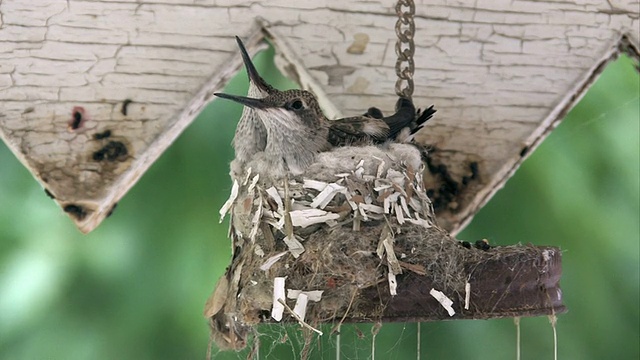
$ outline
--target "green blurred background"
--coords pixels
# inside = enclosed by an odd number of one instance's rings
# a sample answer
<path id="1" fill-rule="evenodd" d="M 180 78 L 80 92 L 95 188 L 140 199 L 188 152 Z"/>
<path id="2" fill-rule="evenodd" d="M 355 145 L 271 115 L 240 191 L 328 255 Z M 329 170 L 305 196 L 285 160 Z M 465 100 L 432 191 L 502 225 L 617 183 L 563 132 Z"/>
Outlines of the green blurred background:
<path id="1" fill-rule="evenodd" d="M 0 359 L 204 359 L 210 333 L 202 314 L 203 304 L 229 261 L 230 251 L 226 222 L 218 225 L 218 210 L 226 199 L 230 188 L 228 165 L 233 155 L 230 143 L 242 108 L 228 102 L 217 101 L 210 105 L 163 155 L 124 198 L 113 215 L 89 236 L 81 235 L 62 211 L 50 200 L 4 144 L 0 144 Z M 568 313 L 559 317 L 557 326 L 560 359 L 639 359 L 640 213 L 639 78 L 630 59 L 623 58 L 610 65 L 582 101 L 461 234 L 460 239 L 488 238 L 494 244 L 505 245 L 519 242 L 559 246 L 564 250 L 562 286 Z M 515 359 L 515 328 L 511 319 L 485 321 L 422 323 L 420 342 L 422 359 Z M 376 359 L 416 359 L 416 324 L 385 324 L 375 339 Z M 547 317 L 522 319 L 522 359 L 553 359 L 553 333 Z M 297 358 L 300 348 L 298 327 L 276 326 L 270 329 L 262 328 L 260 359 Z M 370 358 L 372 343 L 370 325 L 342 326 L 341 349 L 343 359 Z M 279 87 L 291 86 L 273 67 L 273 49 L 257 56 L 258 70 Z M 325 335 L 314 347 L 312 358 L 335 359 L 336 337 Z M 225 92 L 245 94 L 247 83 L 244 71 L 231 82 Z M 222 354 L 213 348 L 214 359 L 245 359 L 248 352 Z"/>

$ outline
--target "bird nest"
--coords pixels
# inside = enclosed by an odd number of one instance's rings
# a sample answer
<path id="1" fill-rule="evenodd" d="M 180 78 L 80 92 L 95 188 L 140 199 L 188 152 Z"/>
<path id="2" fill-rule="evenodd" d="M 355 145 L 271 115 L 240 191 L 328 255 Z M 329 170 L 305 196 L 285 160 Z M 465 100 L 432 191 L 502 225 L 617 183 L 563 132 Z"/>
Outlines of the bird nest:
<path id="1" fill-rule="evenodd" d="M 415 301 L 436 304 L 427 310 L 441 318 L 457 316 L 475 307 L 470 286 L 478 264 L 508 262 L 523 263 L 541 257 L 543 250 L 524 246 L 505 247 L 500 251 L 487 251 L 490 246 L 464 246 L 437 226 L 430 199 L 425 195 L 422 177 L 424 169 L 420 153 L 415 147 L 405 144 L 388 144 L 383 146 L 341 147 L 319 154 L 315 163 L 301 176 L 278 179 L 267 179 L 253 172 L 250 161 L 241 175 L 235 173 L 231 196 L 221 210 L 221 216 L 230 213 L 229 235 L 232 240 L 233 260 L 207 304 L 205 314 L 210 321 L 213 339 L 220 348 L 240 350 L 246 346 L 248 336 L 256 324 L 267 322 L 299 322 L 309 329 L 317 331 L 318 324 L 345 321 L 375 321 L 393 318 L 387 311 L 395 300 L 406 295 L 407 291 L 422 292 Z M 409 314 L 400 309 L 395 320 L 420 319 L 422 314 Z M 550 272 L 541 265 L 534 270 L 534 277 Z"/>

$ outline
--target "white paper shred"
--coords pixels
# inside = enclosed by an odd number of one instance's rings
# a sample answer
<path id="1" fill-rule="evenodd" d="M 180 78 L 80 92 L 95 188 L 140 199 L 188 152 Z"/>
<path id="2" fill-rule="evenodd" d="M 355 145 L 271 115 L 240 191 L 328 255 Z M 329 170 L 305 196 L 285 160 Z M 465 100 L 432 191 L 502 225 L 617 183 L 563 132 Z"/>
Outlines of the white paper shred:
<path id="1" fill-rule="evenodd" d="M 301 242 L 295 236 L 288 236 L 283 239 L 283 240 L 289 249 L 289 251 L 294 257 L 295 258 L 299 257 L 305 250 Z"/>
<path id="2" fill-rule="evenodd" d="M 346 199 L 352 210 L 356 210 L 358 208 L 358 204 L 354 201 L 352 199 L 352 194 L 348 191 L 346 191 L 342 193 L 345 195 Z"/>
<path id="3" fill-rule="evenodd" d="M 380 241 L 379 242 L 376 251 L 377 256 L 381 259 L 383 258 L 385 249 L 384 240 Z"/>
<path id="4" fill-rule="evenodd" d="M 386 178 L 391 180 L 398 185 L 403 186 L 404 184 L 404 175 L 402 172 L 392 169 L 388 169 Z"/>
<path id="5" fill-rule="evenodd" d="M 284 225 L 284 217 L 278 216 L 277 215 L 279 214 L 275 214 L 269 211 L 265 211 L 263 215 L 262 221 L 268 224 L 278 230 L 281 230 Z M 275 217 L 271 215 L 276 215 L 276 217 Z"/>
<path id="6" fill-rule="evenodd" d="M 377 192 L 379 192 L 386 189 L 391 188 L 392 188 L 392 185 L 387 183 L 380 183 L 380 185 L 376 185 L 376 187 L 374 187 L 374 190 Z"/>
<path id="7" fill-rule="evenodd" d="M 418 213 L 416 213 L 416 219 L 409 218 L 405 219 L 407 221 L 413 224 L 422 226 L 425 228 L 431 228 L 431 224 L 425 219 L 421 219 Z"/>
<path id="8" fill-rule="evenodd" d="M 321 336 L 323 335 L 323 332 L 317 329 L 312 327 L 299 317 L 299 315 L 284 302 L 284 299 L 279 299 L 279 301 L 283 303 L 282 304 L 300 324 L 301 326 L 306 328 L 317 333 Z"/>
<path id="9" fill-rule="evenodd" d="M 469 309 L 470 298 L 471 284 L 468 282 L 466 282 L 465 285 L 465 302 L 464 309 L 467 310 Z"/>
<path id="10" fill-rule="evenodd" d="M 381 160 L 381 162 L 378 167 L 377 170 L 376 177 L 381 179 L 385 164 L 385 161 Z"/>
<path id="11" fill-rule="evenodd" d="M 384 248 L 389 269 L 393 274 L 401 274 L 402 270 L 400 265 L 395 254 L 393 246 L 393 236 L 387 236 L 382 242 Z"/>
<path id="12" fill-rule="evenodd" d="M 284 211 L 284 208 L 282 200 L 276 188 L 272 186 L 266 190 L 267 194 L 276 202 L 279 211 Z"/>
<path id="13" fill-rule="evenodd" d="M 294 307 L 293 312 L 298 315 L 299 319 L 299 321 L 304 322 L 305 318 L 307 305 L 308 301 L 308 297 L 306 294 L 302 293 L 298 296 L 296 303 Z"/>
<path id="14" fill-rule="evenodd" d="M 262 197 L 260 197 L 259 200 L 257 208 L 252 219 L 252 223 L 253 225 L 251 230 L 249 236 L 252 242 L 255 242 L 255 238 L 256 236 L 261 223 L 261 221 L 263 210 L 262 201 Z"/>
<path id="15" fill-rule="evenodd" d="M 407 205 L 406 197 L 404 196 L 400 196 L 400 201 L 402 208 L 404 211 L 407 217 L 411 217 L 411 215 L 409 211 L 409 209 Z"/>
<path id="16" fill-rule="evenodd" d="M 404 224 L 405 220 L 401 206 L 396 202 L 394 205 L 394 211 L 396 215 L 397 220 L 399 224 Z"/>
<path id="17" fill-rule="evenodd" d="M 252 171 L 252 169 L 250 166 L 247 170 L 247 173 L 244 180 L 243 179 L 242 185 L 246 185 L 247 184 Z"/>
<path id="18" fill-rule="evenodd" d="M 221 223 L 226 215 L 226 214 L 232 206 L 237 197 L 239 189 L 239 185 L 237 181 L 235 179 L 232 187 L 230 196 L 223 206 L 222 207 L 219 212 L 221 217 L 220 218 L 219 222 Z"/>
<path id="19" fill-rule="evenodd" d="M 439 291 L 432 288 L 429 293 L 432 296 L 439 302 L 448 313 L 450 317 L 451 316 L 455 315 L 455 311 L 451 306 L 454 302 L 448 298 L 444 293 Z"/>
<path id="20" fill-rule="evenodd" d="M 277 300 L 280 299 L 285 299 L 285 277 L 275 277 L 274 280 L 273 298 L 273 302 L 271 314 L 272 318 L 277 321 L 281 321 L 285 307 Z"/>
<path id="21" fill-rule="evenodd" d="M 287 298 L 290 299 L 297 299 L 300 294 L 305 294 L 308 298 L 308 300 L 316 302 L 320 302 L 322 295 L 324 291 L 322 290 L 303 291 L 301 290 L 287 289 Z"/>
<path id="22" fill-rule="evenodd" d="M 352 223 L 352 231 L 360 231 L 361 219 L 357 212 L 354 212 L 354 217 Z"/>
<path id="23" fill-rule="evenodd" d="M 361 204 L 363 203 L 359 204 L 359 207 L 368 212 L 378 214 L 382 214 L 384 213 L 384 209 L 381 207 L 376 205 L 370 204 Z"/>
<path id="24" fill-rule="evenodd" d="M 339 223 L 335 220 L 327 220 L 326 223 L 329 227 L 333 228 L 337 226 Z"/>
<path id="25" fill-rule="evenodd" d="M 256 174 L 253 178 L 248 188 L 248 192 L 252 192 L 256 185 L 259 179 L 259 174 Z"/>
<path id="26" fill-rule="evenodd" d="M 300 227 L 304 228 L 311 225 L 320 223 L 324 223 L 330 220 L 334 220 L 339 218 L 340 214 L 327 212 L 323 210 L 317 209 L 305 209 L 303 210 L 295 210 L 290 212 L 291 219 L 292 221 L 292 225 L 296 227 Z"/>
<path id="27" fill-rule="evenodd" d="M 290 206 L 290 211 L 311 209 L 310 208 L 307 202 L 306 205 L 304 201 L 297 201 L 294 199 L 292 199 L 291 208 Z"/>
<path id="28" fill-rule="evenodd" d="M 261 246 L 257 244 L 256 245 L 254 249 L 254 252 L 257 256 L 264 257 L 265 254 Z"/>
<path id="29" fill-rule="evenodd" d="M 364 163 L 364 159 L 361 159 L 357 165 L 354 174 L 356 178 L 361 179 L 364 173 L 364 167 L 363 169 Z"/>
<path id="30" fill-rule="evenodd" d="M 314 208 L 323 208 L 334 198 L 337 193 L 342 192 L 346 192 L 346 187 L 342 186 L 335 183 L 330 183 L 315 197 L 310 206 Z"/>
<path id="31" fill-rule="evenodd" d="M 397 192 L 394 192 L 385 198 L 383 204 L 385 214 L 389 214 L 391 209 L 391 205 L 396 203 L 398 198 L 401 194 Z"/>
<path id="32" fill-rule="evenodd" d="M 311 179 L 304 179 L 303 187 L 313 189 L 318 191 L 322 191 L 328 184 L 328 183 Z"/>
<path id="33" fill-rule="evenodd" d="M 269 269 L 283 256 L 288 252 L 284 251 L 279 253 L 268 258 L 260 267 L 261 271 L 265 271 Z"/>
<path id="34" fill-rule="evenodd" d="M 409 204 L 413 210 L 414 209 L 416 212 L 420 212 L 422 211 L 422 207 L 421 203 L 414 197 L 411 197 L 409 200 Z"/>
<path id="35" fill-rule="evenodd" d="M 390 293 L 392 296 L 396 296 L 397 294 L 397 282 L 396 277 L 391 270 L 392 269 L 389 269 L 388 276 L 389 287 Z"/>
<path id="36" fill-rule="evenodd" d="M 362 206 L 364 204 L 360 203 L 358 205 L 358 210 L 364 221 L 368 221 L 369 219 L 365 211 Z"/>

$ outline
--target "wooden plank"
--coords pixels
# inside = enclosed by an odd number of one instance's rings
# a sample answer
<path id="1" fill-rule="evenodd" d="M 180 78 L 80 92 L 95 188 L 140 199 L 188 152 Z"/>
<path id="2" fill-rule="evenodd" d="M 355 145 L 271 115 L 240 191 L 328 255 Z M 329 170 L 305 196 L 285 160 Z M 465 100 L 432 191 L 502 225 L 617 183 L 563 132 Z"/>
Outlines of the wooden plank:
<path id="1" fill-rule="evenodd" d="M 4 0 L 0 4 L 0 137 L 41 184 L 52 193 L 84 233 L 94 229 L 116 203 L 205 106 L 214 91 L 220 90 L 241 65 L 232 35 L 251 36 L 246 46 L 254 52 L 264 27 L 278 49 L 278 64 L 285 72 L 318 93 L 329 116 L 359 114 L 372 105 L 390 113 L 395 102 L 394 3 L 385 1 L 304 3 L 288 0 L 273 0 L 250 4 L 227 1 L 52 1 Z M 433 164 L 446 165 L 452 179 L 461 185 L 464 176 L 470 177 L 470 163 L 477 163 L 478 175 L 441 207 L 441 224 L 455 234 L 514 172 L 525 157 L 541 142 L 586 90 L 607 63 L 624 51 L 638 57 L 638 2 L 624 3 L 599 1 L 568 3 L 502 0 L 489 2 L 416 0 L 416 104 L 423 107 L 435 104 L 439 111 L 420 139 L 438 148 L 433 154 Z M 126 152 L 96 161 L 94 155 L 125 148 Z M 443 180 L 440 173 L 428 180 L 436 190 Z M 110 129 L 110 138 L 93 138 Z M 79 117 L 77 130 L 68 128 Z M 125 114 L 122 110 L 126 100 L 130 100 Z"/>

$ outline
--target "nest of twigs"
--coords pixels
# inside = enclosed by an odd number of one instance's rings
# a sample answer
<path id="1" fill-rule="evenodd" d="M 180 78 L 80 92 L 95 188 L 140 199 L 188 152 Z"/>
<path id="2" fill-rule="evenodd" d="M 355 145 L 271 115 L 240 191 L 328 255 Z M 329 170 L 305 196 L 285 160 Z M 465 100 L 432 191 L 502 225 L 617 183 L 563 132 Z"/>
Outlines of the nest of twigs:
<path id="1" fill-rule="evenodd" d="M 526 264 L 546 255 L 552 265 L 559 265 L 559 254 L 527 246 L 517 246 L 494 249 L 482 242 L 475 246 L 455 240 L 437 226 L 430 200 L 425 194 L 422 178 L 424 168 L 419 151 L 409 144 L 390 144 L 384 147 L 342 147 L 318 155 L 317 161 L 302 175 L 294 178 L 266 179 L 253 172 L 249 162 L 243 175 L 235 178 L 231 196 L 221 211 L 223 217 L 228 211 L 231 217 L 229 233 L 234 251 L 232 263 L 207 304 L 205 314 L 210 320 L 213 338 L 220 348 L 240 350 L 246 346 L 248 336 L 255 325 L 265 322 L 297 321 L 309 329 L 316 330 L 319 323 L 338 323 L 343 321 L 422 320 L 452 317 L 477 318 L 481 315 L 513 316 L 512 312 L 535 310 L 511 304 L 507 310 L 495 306 L 490 313 L 483 297 L 472 296 L 471 284 L 481 280 L 474 274 L 480 269 L 512 262 Z M 532 273 L 538 282 L 546 274 L 551 274 L 550 265 L 539 262 Z M 501 286 L 516 281 L 518 274 L 512 274 Z M 560 298 L 558 293 L 548 303 L 558 305 Z M 557 286 L 557 278 L 552 278 L 547 287 Z"/>

